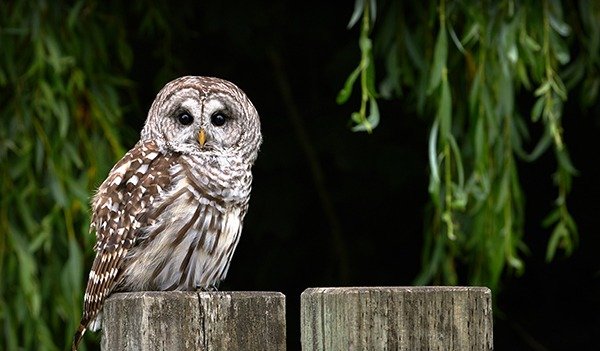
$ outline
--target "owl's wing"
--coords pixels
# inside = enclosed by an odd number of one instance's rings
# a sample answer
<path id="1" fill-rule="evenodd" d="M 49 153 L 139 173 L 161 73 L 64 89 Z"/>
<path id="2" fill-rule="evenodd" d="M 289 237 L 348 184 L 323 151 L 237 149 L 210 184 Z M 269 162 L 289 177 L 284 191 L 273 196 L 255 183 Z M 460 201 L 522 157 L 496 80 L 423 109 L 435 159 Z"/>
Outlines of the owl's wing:
<path id="1" fill-rule="evenodd" d="M 97 242 L 94 248 L 96 255 L 90 271 L 84 298 L 84 310 L 80 325 L 74 337 L 72 349 L 75 350 L 89 324 L 93 322 L 101 311 L 105 298 L 109 295 L 116 285 L 121 272 L 121 265 L 128 251 L 135 243 L 138 229 L 145 226 L 155 220 L 145 215 L 162 190 L 170 185 L 169 167 L 172 161 L 169 156 L 160 153 L 155 142 L 137 143 L 112 169 L 107 178 L 98 189 L 92 204 L 93 215 L 89 231 L 95 230 Z"/>

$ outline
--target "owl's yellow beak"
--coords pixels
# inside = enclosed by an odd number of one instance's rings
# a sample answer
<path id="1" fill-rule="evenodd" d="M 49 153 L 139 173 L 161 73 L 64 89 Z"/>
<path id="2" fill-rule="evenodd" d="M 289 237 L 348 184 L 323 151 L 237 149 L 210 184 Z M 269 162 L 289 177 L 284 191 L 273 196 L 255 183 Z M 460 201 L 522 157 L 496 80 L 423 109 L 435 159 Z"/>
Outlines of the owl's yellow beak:
<path id="1" fill-rule="evenodd" d="M 206 140 L 206 134 L 203 128 L 201 128 L 198 135 L 198 140 L 200 144 L 201 147 L 205 144 Z"/>

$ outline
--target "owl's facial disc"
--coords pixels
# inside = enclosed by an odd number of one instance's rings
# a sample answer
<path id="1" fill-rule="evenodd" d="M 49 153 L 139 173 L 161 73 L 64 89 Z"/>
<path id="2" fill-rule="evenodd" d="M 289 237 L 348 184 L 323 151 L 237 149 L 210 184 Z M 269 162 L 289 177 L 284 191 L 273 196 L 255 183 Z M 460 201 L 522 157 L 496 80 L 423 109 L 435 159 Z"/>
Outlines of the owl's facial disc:
<path id="1" fill-rule="evenodd" d="M 238 113 L 236 109 L 239 102 L 233 100 L 231 97 L 219 92 L 207 95 L 202 104 L 202 119 L 201 128 L 206 132 L 206 141 L 202 149 L 215 150 L 220 150 L 227 153 L 234 150 L 240 135 L 239 124 L 236 113 Z"/>
<path id="2" fill-rule="evenodd" d="M 218 93 L 203 95 L 194 89 L 186 89 L 174 95 L 173 102 L 170 108 L 171 123 L 175 124 L 174 128 L 167 127 L 168 133 L 165 137 L 173 151 L 188 153 L 194 153 L 210 151 L 214 151 L 227 154 L 234 149 L 239 138 L 236 125 L 234 115 L 237 102 L 225 95 Z"/>

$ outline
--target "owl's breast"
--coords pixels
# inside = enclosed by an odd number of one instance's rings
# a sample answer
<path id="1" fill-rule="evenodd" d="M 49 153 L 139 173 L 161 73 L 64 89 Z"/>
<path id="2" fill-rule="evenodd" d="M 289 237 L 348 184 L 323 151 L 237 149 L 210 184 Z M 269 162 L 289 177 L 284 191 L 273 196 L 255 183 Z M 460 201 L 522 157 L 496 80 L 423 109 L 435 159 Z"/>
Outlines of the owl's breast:
<path id="1" fill-rule="evenodd" d="M 185 177 L 194 190 L 198 190 L 198 198 L 209 197 L 228 203 L 241 204 L 247 204 L 250 195 L 252 182 L 252 174 L 249 165 L 234 157 L 219 157 L 215 156 L 209 157 L 202 157 L 191 155 L 186 155 L 181 157 L 181 162 L 172 168 L 173 174 L 181 175 Z"/>
<path id="2" fill-rule="evenodd" d="M 121 290 L 131 291 L 146 290 L 192 290 L 214 286 L 225 277 L 234 251 L 241 233 L 243 218 L 246 212 L 248 195 L 242 187 L 229 190 L 217 190 L 215 179 L 204 174 L 198 174 L 188 168 L 177 165 L 172 168 L 173 181 L 170 189 L 165 189 L 150 211 L 153 220 L 149 226 L 141 229 L 140 243 L 130 251 L 125 266 Z"/>

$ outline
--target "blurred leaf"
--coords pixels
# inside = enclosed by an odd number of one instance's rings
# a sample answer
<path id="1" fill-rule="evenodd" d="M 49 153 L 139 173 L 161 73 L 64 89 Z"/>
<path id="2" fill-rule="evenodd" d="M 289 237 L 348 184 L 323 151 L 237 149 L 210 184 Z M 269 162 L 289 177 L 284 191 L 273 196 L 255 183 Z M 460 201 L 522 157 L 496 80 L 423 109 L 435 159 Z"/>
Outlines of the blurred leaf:
<path id="1" fill-rule="evenodd" d="M 536 102 L 532 108 L 531 117 L 531 118 L 533 122 L 537 122 L 541 116 L 542 114 L 543 109 L 545 106 L 545 100 L 542 96 L 536 100 Z"/>
<path id="2" fill-rule="evenodd" d="M 465 54 L 467 52 L 458 38 L 452 26 L 449 26 L 448 29 L 449 32 L 452 40 L 461 53 Z"/>
<path id="3" fill-rule="evenodd" d="M 378 107 L 375 98 L 370 97 L 369 101 L 369 105 L 370 111 L 369 115 L 365 121 L 362 121 L 360 115 L 353 115 L 353 120 L 358 124 L 352 128 L 352 131 L 370 131 L 378 126 L 380 117 Z"/>
<path id="4" fill-rule="evenodd" d="M 439 121 L 437 118 L 433 123 L 429 136 L 428 149 L 428 156 L 431 174 L 431 178 L 435 184 L 440 184 L 440 178 L 438 164 L 437 145 L 439 125 Z"/>
<path id="5" fill-rule="evenodd" d="M 436 42 L 433 57 L 433 62 L 431 66 L 430 76 L 427 91 L 428 95 L 429 94 L 438 87 L 442 79 L 443 71 L 446 66 L 447 56 L 448 52 L 447 37 L 445 28 L 440 28 Z"/>
<path id="6" fill-rule="evenodd" d="M 563 138 L 563 108 L 569 92 L 585 83 L 588 103 L 600 93 L 597 50 L 600 45 L 600 26 L 596 15 L 590 15 L 591 2 L 580 3 L 576 13 L 563 14 L 564 1 L 490 3 L 483 7 L 471 2 L 457 4 L 445 0 L 419 5 L 396 2 L 380 10 L 382 35 L 373 37 L 374 42 L 361 31 L 361 45 L 363 71 L 361 77 L 362 109 L 352 115 L 356 130 L 366 130 L 369 125 L 365 110 L 377 96 L 371 83 L 376 77 L 370 70 L 382 59 L 386 70 L 382 93 L 384 97 L 401 96 L 402 103 L 415 105 L 415 111 L 431 124 L 428 140 L 429 180 L 431 214 L 427 219 L 422 270 L 417 281 L 451 284 L 459 280 L 496 287 L 505 270 L 510 269 L 520 275 L 525 268 L 520 254 L 528 252 L 523 237 L 525 193 L 519 181 L 517 156 L 528 162 L 536 161 L 553 145 L 558 166 L 554 177 L 559 195 L 555 205 L 559 216 L 552 224 L 560 234 L 559 222 L 567 231 L 549 243 L 549 253 L 561 248 L 566 253 L 571 252 L 577 237 L 576 225 L 566 207 L 566 201 L 576 170 L 569 157 Z M 539 134 L 539 127 L 525 122 L 522 116 L 530 116 L 533 124 L 542 124 L 544 133 L 530 152 L 524 150 L 531 136 Z M 364 31 L 369 5 L 363 2 L 354 12 L 362 15 Z M 530 110 L 522 110 L 528 98 L 535 100 Z M 457 50 L 448 50 L 448 33 Z M 578 41 L 581 50 L 573 50 L 573 41 Z M 577 59 L 571 61 L 572 52 L 578 53 Z M 376 57 L 371 56 L 372 47 L 376 48 Z M 457 267 L 466 268 L 469 272 L 464 274 Z M 575 30 L 582 36 L 573 38 Z M 354 82 L 360 74 L 354 72 Z"/>
<path id="7" fill-rule="evenodd" d="M 355 6 L 350 20 L 347 26 L 348 29 L 352 28 L 358 21 L 361 17 L 363 13 L 364 5 L 365 0 L 355 0 Z"/>
<path id="8" fill-rule="evenodd" d="M 451 96 L 449 84 L 447 80 L 444 80 L 442 86 L 437 116 L 440 122 L 440 131 L 443 138 L 447 138 L 451 135 L 452 119 L 452 113 Z"/>
<path id="9" fill-rule="evenodd" d="M 448 142 L 451 147 L 453 154 L 453 160 L 455 160 L 456 165 L 456 169 L 458 180 L 458 188 L 461 192 L 464 185 L 464 170 L 462 161 L 462 157 L 460 149 L 453 135 L 449 134 L 448 138 Z"/>
<path id="10" fill-rule="evenodd" d="M 516 270 L 520 274 L 524 269 L 524 265 L 522 260 L 515 256 L 511 255 L 507 257 L 508 264 Z"/>
<path id="11" fill-rule="evenodd" d="M 361 105 L 359 111 L 351 113 L 351 119 L 354 123 L 353 131 L 366 131 L 370 133 L 379 123 L 379 110 L 375 99 L 378 95 L 375 88 L 375 70 L 373 60 L 372 42 L 369 36 L 371 28 L 371 24 L 375 17 L 374 7 L 375 1 L 364 0 L 368 3 L 362 2 L 363 8 L 361 13 L 363 18 L 359 40 L 359 45 L 361 53 L 361 60 L 359 65 L 350 75 L 347 79 L 345 85 L 336 98 L 337 104 L 346 102 L 350 96 L 354 82 L 360 77 L 361 99 Z M 369 114 L 367 117 L 367 104 L 369 109 Z M 356 4 L 358 7 L 358 0 Z"/>
<path id="12" fill-rule="evenodd" d="M 583 97 L 582 99 L 585 105 L 590 105 L 595 102 L 598 97 L 598 93 L 600 89 L 600 77 L 590 77 L 585 80 L 582 88 L 583 92 Z"/>
<path id="13" fill-rule="evenodd" d="M 576 175 L 579 173 L 577 170 L 573 165 L 567 152 L 563 149 L 564 150 L 558 150 L 556 153 L 557 159 L 559 163 L 561 168 L 567 171 L 569 174 Z"/>
<path id="14" fill-rule="evenodd" d="M 524 37 L 524 43 L 529 49 L 533 51 L 537 51 L 541 50 L 541 47 L 539 43 L 538 43 L 532 38 L 529 35 L 525 34 Z"/>
<path id="15" fill-rule="evenodd" d="M 550 262 L 554 257 L 558 247 L 561 240 L 568 237 L 568 232 L 563 222 L 558 222 L 553 231 L 550 238 L 547 248 L 546 257 L 546 262 Z"/>
<path id="16" fill-rule="evenodd" d="M 30 2 L 18 0 L 0 10 L 0 38 L 2 45 L 0 56 L 0 118 L 4 123 L 0 136 L 0 169 L 8 171 L 0 184 L 5 195 L 0 202 L 0 229 L 3 233 L 0 243 L 0 266 L 3 276 L 3 286 L 0 290 L 0 349 L 15 350 L 23 349 L 50 350 L 66 349 L 82 306 L 81 286 L 84 278 L 80 271 L 85 266 L 82 252 L 91 252 L 93 241 L 88 235 L 88 198 L 103 174 L 93 170 L 108 170 L 123 149 L 120 141 L 122 110 L 120 99 L 125 92 L 122 77 L 131 49 L 123 35 L 127 27 L 127 13 L 113 14 L 110 5 L 94 1 L 60 2 Z M 59 277 L 65 262 L 71 263 L 68 272 Z M 65 283 L 69 286 L 68 291 L 60 287 Z"/>
<path id="17" fill-rule="evenodd" d="M 566 100 L 567 98 L 567 90 L 564 84 L 560 78 L 558 77 L 554 77 L 556 78 L 549 81 L 553 91 L 557 93 L 561 98 L 561 99 Z"/>
<path id="18" fill-rule="evenodd" d="M 531 153 L 526 153 L 522 148 L 516 148 L 515 150 L 520 157 L 526 161 L 531 162 L 539 158 L 548 148 L 552 143 L 552 137 L 550 133 L 546 132 L 540 139 L 535 147 Z"/>
<path id="19" fill-rule="evenodd" d="M 516 63 L 517 73 L 518 77 L 519 77 L 521 82 L 527 90 L 531 90 L 531 83 L 528 76 L 526 68 L 523 62 L 521 61 L 517 61 Z"/>
<path id="20" fill-rule="evenodd" d="M 410 58 L 413 65 L 416 65 L 417 69 L 422 70 L 426 68 L 422 54 L 408 28 L 405 28 L 402 32 L 402 42 L 404 43 L 408 53 L 408 58 Z"/>
<path id="21" fill-rule="evenodd" d="M 133 62 L 133 52 L 130 46 L 128 45 L 123 41 L 119 40 L 118 42 L 117 40 L 117 48 L 119 56 L 120 61 L 124 67 L 129 68 L 130 68 Z"/>
<path id="22" fill-rule="evenodd" d="M 464 32 L 466 32 L 461 41 L 461 43 L 463 47 L 467 45 L 474 39 L 479 35 L 480 28 L 479 23 L 475 22 L 470 25 L 469 29 Z"/>
<path id="23" fill-rule="evenodd" d="M 369 1 L 370 9 L 370 20 L 373 24 L 375 22 L 377 15 L 377 11 L 376 0 L 367 0 Z"/>
<path id="24" fill-rule="evenodd" d="M 540 96 L 544 94 L 550 90 L 551 86 L 551 85 L 550 81 L 545 81 L 534 93 L 535 96 Z"/>
<path id="25" fill-rule="evenodd" d="M 337 96 L 336 101 L 338 104 L 342 104 L 346 102 L 349 98 L 351 94 L 353 85 L 360 74 L 361 72 L 361 67 L 359 66 L 349 75 L 343 87 L 340 91 Z"/>
<path id="26" fill-rule="evenodd" d="M 564 22 L 563 22 L 552 15 L 550 15 L 549 18 L 549 22 L 552 28 L 559 34 L 564 37 L 569 36 L 571 32 L 571 28 Z"/>
<path id="27" fill-rule="evenodd" d="M 80 16 L 81 16 L 81 12 L 82 8 L 85 3 L 86 2 L 81 0 L 76 2 L 70 10 L 68 14 L 67 20 L 67 24 L 70 29 L 73 30 L 73 29 L 77 23 Z"/>

